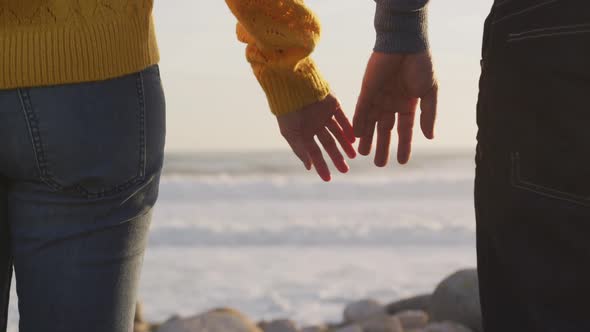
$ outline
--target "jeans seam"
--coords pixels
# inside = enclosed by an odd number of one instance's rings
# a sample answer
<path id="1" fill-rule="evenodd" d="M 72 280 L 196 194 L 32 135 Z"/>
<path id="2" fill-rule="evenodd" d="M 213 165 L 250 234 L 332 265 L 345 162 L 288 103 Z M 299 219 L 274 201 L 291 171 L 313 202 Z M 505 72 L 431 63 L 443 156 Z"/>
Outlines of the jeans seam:
<path id="1" fill-rule="evenodd" d="M 560 1 L 558 0 L 549 0 L 528 7 L 524 9 L 517 11 L 517 12 L 505 15 L 495 20 L 490 24 L 494 25 L 500 22 L 505 20 L 528 12 L 542 7 L 549 4 L 554 3 Z M 500 4 L 504 4 L 504 1 L 503 3 Z"/>
<path id="2" fill-rule="evenodd" d="M 539 34 L 527 35 L 519 37 L 510 37 L 506 40 L 509 42 L 517 42 L 526 40 L 542 38 L 560 36 L 570 35 L 583 34 L 588 34 L 590 33 L 590 29 L 585 29 L 587 30 L 568 31 L 552 32 L 554 33 L 548 32 L 544 34 Z"/>
<path id="3" fill-rule="evenodd" d="M 140 141 L 139 152 L 139 172 L 138 176 L 143 180 L 146 174 L 146 158 L 147 148 L 146 125 L 146 116 L 145 93 L 144 80 L 143 73 L 139 71 L 137 79 L 137 90 L 139 106 L 139 137 Z"/>
<path id="4" fill-rule="evenodd" d="M 33 146 L 33 150 L 40 179 L 53 189 L 58 190 L 63 189 L 60 184 L 53 180 L 50 172 L 47 166 L 47 160 L 44 152 L 42 148 L 42 140 L 40 134 L 39 135 L 38 119 L 33 110 L 29 94 L 26 90 L 18 89 L 19 98 L 29 134 Z"/>
<path id="5" fill-rule="evenodd" d="M 553 26 L 549 27 L 532 29 L 516 33 L 510 33 L 509 36 L 519 38 L 517 37 L 522 37 L 539 32 L 539 33 L 544 32 L 552 32 L 556 30 L 577 31 L 579 31 L 574 29 L 578 29 L 582 28 L 586 29 L 590 28 L 590 23 L 586 23 L 582 24 L 567 25 L 557 26 Z"/>
<path id="6" fill-rule="evenodd" d="M 512 167 L 511 168 L 511 182 L 514 187 L 536 193 L 540 195 L 563 201 L 564 201 L 585 206 L 590 206 L 590 199 L 587 197 L 577 195 L 538 185 L 522 179 L 520 173 L 520 156 L 518 152 L 513 152 L 511 156 Z"/>
<path id="7" fill-rule="evenodd" d="M 501 0 L 494 3 L 493 8 L 496 8 L 504 5 L 512 1 L 513 0 Z"/>

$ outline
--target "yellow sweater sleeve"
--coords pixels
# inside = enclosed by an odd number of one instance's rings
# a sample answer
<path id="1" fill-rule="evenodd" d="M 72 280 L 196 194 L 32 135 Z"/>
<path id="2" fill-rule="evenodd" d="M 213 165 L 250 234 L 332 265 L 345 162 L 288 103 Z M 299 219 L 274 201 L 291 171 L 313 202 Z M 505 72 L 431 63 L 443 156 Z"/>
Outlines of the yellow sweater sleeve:
<path id="1" fill-rule="evenodd" d="M 225 0 L 229 7 L 238 20 L 237 29 L 237 35 L 239 40 L 247 44 L 246 56 L 258 81 L 266 94 L 271 110 L 276 116 L 292 112 L 325 98 L 329 92 L 329 85 L 322 77 L 310 56 L 313 51 L 320 36 L 320 25 L 318 20 L 312 12 L 304 5 L 303 0 Z"/>

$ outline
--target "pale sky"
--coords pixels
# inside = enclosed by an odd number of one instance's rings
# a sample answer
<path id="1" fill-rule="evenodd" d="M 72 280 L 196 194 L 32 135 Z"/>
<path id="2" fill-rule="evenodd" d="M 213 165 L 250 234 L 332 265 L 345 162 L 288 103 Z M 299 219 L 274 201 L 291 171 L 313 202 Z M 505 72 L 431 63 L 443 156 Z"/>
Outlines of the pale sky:
<path id="1" fill-rule="evenodd" d="M 274 116 L 270 113 L 265 97 L 244 57 L 245 46 L 235 39 L 235 20 L 222 0 L 156 0 L 155 13 L 158 36 L 162 59 L 160 64 L 167 101 L 167 151 L 232 151 L 286 149 L 287 145 L 279 134 Z M 441 87 L 437 136 L 433 143 L 417 136 L 416 143 L 418 149 L 438 150 L 474 147 L 476 131 L 475 110 L 480 69 L 479 64 L 483 24 L 492 1 L 454 0 L 430 0 L 430 38 Z M 370 0 L 307 0 L 307 4 L 320 18 L 323 29 L 322 38 L 313 56 L 325 78 L 329 81 L 335 95 L 339 97 L 346 113 L 352 118 L 366 62 L 374 42 L 373 16 L 375 4 Z"/>

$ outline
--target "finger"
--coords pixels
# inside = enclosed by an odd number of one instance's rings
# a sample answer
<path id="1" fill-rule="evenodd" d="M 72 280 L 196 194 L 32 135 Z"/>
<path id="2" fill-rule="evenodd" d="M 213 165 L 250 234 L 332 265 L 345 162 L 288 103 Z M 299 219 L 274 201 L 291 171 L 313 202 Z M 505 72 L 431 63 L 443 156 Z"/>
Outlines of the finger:
<path id="1" fill-rule="evenodd" d="M 429 139 L 434 139 L 434 131 L 437 113 L 438 86 L 435 84 L 428 94 L 422 97 L 420 106 L 421 110 L 420 122 L 422 131 L 425 137 Z"/>
<path id="2" fill-rule="evenodd" d="M 351 159 L 356 157 L 356 152 L 352 143 L 346 137 L 345 132 L 334 119 L 330 119 L 326 125 L 329 130 L 335 138 L 336 138 L 340 145 L 347 155 Z"/>
<path id="3" fill-rule="evenodd" d="M 411 153 L 411 147 L 413 134 L 413 130 L 415 115 L 415 111 L 404 113 L 398 113 L 398 146 L 397 159 L 400 164 L 405 164 L 409 161 Z"/>
<path id="4" fill-rule="evenodd" d="M 402 63 L 403 55 L 399 54 L 387 54 L 376 52 L 370 56 L 365 72 L 359 97 L 357 102 L 353 124 L 355 136 L 360 138 L 369 129 L 365 128 L 368 124 L 367 119 L 368 114 L 373 107 L 373 103 L 375 98 L 381 91 L 386 82 L 390 81 L 393 76 L 398 72 Z"/>
<path id="5" fill-rule="evenodd" d="M 311 138 L 306 139 L 304 143 L 308 154 L 319 176 L 326 182 L 331 180 L 331 177 L 329 169 L 326 163 L 319 147 L 313 138 L 314 137 L 309 137 Z"/>
<path id="6" fill-rule="evenodd" d="M 371 151 L 373 138 L 375 129 L 375 123 L 373 122 L 371 126 L 367 126 L 367 130 L 365 131 L 365 135 L 360 138 L 359 147 L 358 146 L 358 151 L 361 155 L 365 155 L 365 156 L 369 155 Z M 368 129 L 368 128 L 372 128 L 373 129 Z"/>
<path id="7" fill-rule="evenodd" d="M 395 114 L 392 114 L 389 118 L 381 120 L 377 125 L 377 139 L 376 152 L 374 162 L 377 167 L 382 167 L 386 166 L 389 160 L 391 137 L 391 133 L 394 127 L 395 123 Z"/>
<path id="8" fill-rule="evenodd" d="M 304 143 L 300 140 L 287 140 L 287 141 L 295 155 L 303 162 L 304 166 L 307 170 L 311 170 L 312 164 L 312 162 L 306 148 Z"/>
<path id="9" fill-rule="evenodd" d="M 342 129 L 344 136 L 350 143 L 354 143 L 356 140 L 355 133 L 354 135 L 354 130 L 348 118 L 341 108 L 338 108 L 335 113 L 334 115 L 336 120 L 338 124 Z"/>
<path id="10" fill-rule="evenodd" d="M 356 107 L 355 114 L 353 118 L 353 132 L 355 137 L 359 137 L 363 136 L 366 130 L 367 121 L 367 117 L 371 107 L 370 103 L 369 103 L 360 99 L 359 100 Z"/>
<path id="11" fill-rule="evenodd" d="M 349 167 L 346 162 L 343 156 L 339 150 L 334 139 L 327 129 L 319 131 L 317 135 L 319 140 L 326 151 L 332 160 L 337 169 L 342 173 L 345 173 L 349 171 Z"/>
<path id="12" fill-rule="evenodd" d="M 356 121 L 360 123 L 360 125 L 354 127 L 354 133 L 356 137 L 360 137 L 372 135 L 372 132 L 374 132 L 377 120 L 378 120 L 380 112 L 380 108 L 377 108 L 376 104 L 371 104 L 370 108 L 363 110 L 359 117 L 360 118 Z"/>

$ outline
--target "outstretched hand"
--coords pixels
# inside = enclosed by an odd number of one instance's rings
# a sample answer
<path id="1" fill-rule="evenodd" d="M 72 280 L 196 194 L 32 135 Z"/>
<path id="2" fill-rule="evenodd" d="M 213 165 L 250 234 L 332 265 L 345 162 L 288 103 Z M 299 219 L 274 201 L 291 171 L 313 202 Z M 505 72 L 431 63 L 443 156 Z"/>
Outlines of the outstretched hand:
<path id="1" fill-rule="evenodd" d="M 355 136 L 360 138 L 358 150 L 361 155 L 369 155 L 371 151 L 375 129 L 377 129 L 377 140 L 375 157 L 374 161 L 376 166 L 383 167 L 388 164 L 391 138 L 391 132 L 395 126 L 397 113 L 398 146 L 397 159 L 400 164 L 406 164 L 410 158 L 415 115 L 419 102 L 422 113 L 420 121 L 422 132 L 426 138 L 433 139 L 437 107 L 438 86 L 435 78 L 431 56 L 427 52 L 416 54 L 387 54 L 374 52 L 371 56 L 367 66 L 360 95 L 358 100 L 353 123 Z"/>
<path id="2" fill-rule="evenodd" d="M 349 158 L 353 158 L 357 155 L 352 144 L 355 140 L 354 132 L 349 120 L 343 112 L 337 99 L 331 93 L 325 99 L 305 107 L 297 111 L 278 116 L 277 119 L 282 136 L 286 139 L 293 151 L 304 164 L 305 168 L 309 170 L 314 166 L 320 177 L 325 181 L 330 181 L 331 177 L 329 169 L 320 149 L 314 138 L 316 136 L 338 170 L 343 173 L 348 172 L 349 167 L 338 147 L 336 141 Z"/>

